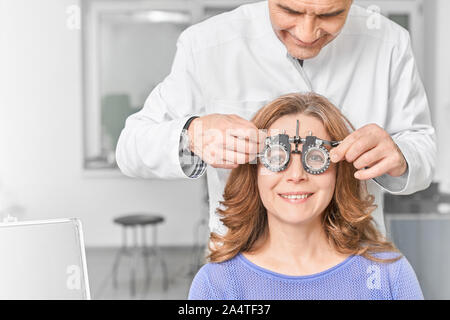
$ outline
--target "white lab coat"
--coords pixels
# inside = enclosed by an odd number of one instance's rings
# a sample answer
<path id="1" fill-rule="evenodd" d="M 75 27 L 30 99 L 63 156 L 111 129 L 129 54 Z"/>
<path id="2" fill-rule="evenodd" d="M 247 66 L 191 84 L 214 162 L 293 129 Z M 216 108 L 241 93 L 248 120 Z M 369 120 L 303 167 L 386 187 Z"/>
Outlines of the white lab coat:
<path id="1" fill-rule="evenodd" d="M 433 176 L 436 153 L 434 129 L 431 124 L 427 98 L 415 64 L 408 32 L 388 19 L 382 18 L 379 30 L 366 27 L 369 14 L 364 8 L 353 5 L 341 34 L 324 48 L 316 58 L 305 60 L 303 67 L 291 57 L 272 29 L 268 11 L 268 2 L 264 1 L 243 6 L 187 28 L 179 37 L 176 54 L 170 74 L 150 94 L 142 110 L 128 118 L 119 140 L 116 153 L 118 165 L 124 174 L 134 177 L 171 179 L 187 177 L 181 167 L 178 150 L 181 130 L 189 116 L 215 113 L 236 114 L 249 120 L 258 109 L 279 96 L 286 93 L 314 91 L 326 97 L 345 114 L 357 129 L 373 122 L 384 128 L 393 138 L 405 156 L 409 168 L 405 175 L 396 178 L 386 175 L 368 182 L 369 191 L 374 195 L 378 209 L 372 214 L 383 234 L 385 230 L 382 208 L 382 190 L 397 194 L 409 194 L 428 187 Z M 216 212 L 230 170 L 207 167 L 207 176 L 210 199 L 210 230 L 220 232 L 225 231 Z"/>

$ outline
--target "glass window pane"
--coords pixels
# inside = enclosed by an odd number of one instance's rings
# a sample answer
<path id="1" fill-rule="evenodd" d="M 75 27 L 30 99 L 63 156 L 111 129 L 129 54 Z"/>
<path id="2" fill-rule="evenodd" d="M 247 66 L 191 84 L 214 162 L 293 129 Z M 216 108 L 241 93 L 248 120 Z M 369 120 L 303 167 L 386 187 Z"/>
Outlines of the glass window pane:
<path id="1" fill-rule="evenodd" d="M 87 168 L 101 168 L 116 167 L 115 150 L 120 133 L 124 126 L 126 118 L 142 108 L 146 99 L 153 89 L 169 74 L 176 50 L 176 42 L 180 34 L 191 22 L 191 14 L 181 11 L 146 10 L 125 12 L 101 13 L 99 17 L 99 44 L 98 48 L 99 70 L 100 115 L 101 121 L 99 128 L 101 132 L 101 150 L 96 154 L 89 155 L 85 162 Z"/>
<path id="2" fill-rule="evenodd" d="M 403 27 L 407 30 L 410 31 L 410 26 L 409 15 L 407 14 L 389 14 L 388 17 L 391 20 L 395 22 Z"/>

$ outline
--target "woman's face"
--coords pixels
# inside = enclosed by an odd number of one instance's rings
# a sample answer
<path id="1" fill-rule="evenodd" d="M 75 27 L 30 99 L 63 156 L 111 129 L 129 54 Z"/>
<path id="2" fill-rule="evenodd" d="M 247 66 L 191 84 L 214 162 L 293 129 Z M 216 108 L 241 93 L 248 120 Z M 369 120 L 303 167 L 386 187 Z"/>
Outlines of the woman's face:
<path id="1" fill-rule="evenodd" d="M 313 175 L 306 172 L 302 165 L 301 158 L 301 154 L 291 154 L 291 158 L 286 170 L 279 172 L 273 172 L 267 169 L 260 162 L 258 165 L 258 186 L 260 197 L 267 211 L 269 218 L 275 218 L 281 222 L 294 225 L 312 221 L 320 216 L 332 199 L 335 187 L 336 177 L 336 165 L 330 162 L 330 167 L 324 173 L 317 175 Z M 299 119 L 299 134 L 303 139 L 311 131 L 312 135 L 325 140 L 331 140 L 321 121 L 313 117 L 300 114 L 293 114 L 284 116 L 274 122 L 268 129 L 268 135 L 272 136 L 281 133 L 285 130 L 288 135 L 292 137 L 296 135 L 296 120 Z M 293 194 L 305 194 L 308 196 L 303 199 L 289 199 L 285 196 Z M 291 143 L 291 150 L 295 150 L 295 144 Z M 302 146 L 300 144 L 298 150 L 301 150 Z"/>

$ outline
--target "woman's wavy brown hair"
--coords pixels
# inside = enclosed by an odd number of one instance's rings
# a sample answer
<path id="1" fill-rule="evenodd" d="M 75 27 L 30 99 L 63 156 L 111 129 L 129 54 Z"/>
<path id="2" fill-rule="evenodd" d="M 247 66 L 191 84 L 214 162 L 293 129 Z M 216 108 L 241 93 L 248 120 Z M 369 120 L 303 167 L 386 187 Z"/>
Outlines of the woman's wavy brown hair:
<path id="1" fill-rule="evenodd" d="M 373 261 L 382 262 L 392 262 L 401 258 L 401 254 L 391 259 L 382 259 L 373 255 L 374 253 L 388 251 L 399 252 L 393 244 L 387 240 L 376 228 L 371 213 L 375 210 L 374 197 L 368 194 L 366 183 L 354 178 L 355 169 L 352 163 L 342 161 L 337 163 L 335 190 L 331 201 L 323 213 L 322 220 L 323 227 L 329 241 L 339 253 L 360 255 Z M 211 233 L 209 246 L 210 252 L 207 258 L 210 262 L 221 262 L 231 259 L 240 252 L 250 252 L 257 249 L 256 242 L 259 238 L 267 235 L 268 231 L 267 212 L 260 197 L 257 184 L 257 165 L 246 163 L 232 170 L 226 184 L 221 205 L 216 211 L 222 216 L 221 220 L 227 228 L 227 232 L 223 235 L 216 233 Z M 258 129 L 267 129 L 278 119 L 284 116 L 294 114 L 301 114 L 317 118 L 322 122 L 331 139 L 335 141 L 341 141 L 355 129 L 344 115 L 331 103 L 325 98 L 317 94 L 309 93 L 303 94 L 293 93 L 279 97 L 258 111 L 251 120 Z"/>

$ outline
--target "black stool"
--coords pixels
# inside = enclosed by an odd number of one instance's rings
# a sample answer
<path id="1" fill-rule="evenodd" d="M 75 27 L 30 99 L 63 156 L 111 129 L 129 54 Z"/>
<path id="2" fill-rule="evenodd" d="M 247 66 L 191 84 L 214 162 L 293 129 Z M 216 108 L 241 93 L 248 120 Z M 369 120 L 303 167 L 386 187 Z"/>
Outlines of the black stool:
<path id="1" fill-rule="evenodd" d="M 145 266 L 145 293 L 147 293 L 150 285 L 150 278 L 151 278 L 149 262 L 149 255 L 155 255 L 155 262 L 160 262 L 162 267 L 163 275 L 163 288 L 166 292 L 168 288 L 168 280 L 167 267 L 165 261 L 157 244 L 157 232 L 156 228 L 158 224 L 164 222 L 164 218 L 158 215 L 145 213 L 137 213 L 122 216 L 115 218 L 114 223 L 121 225 L 123 230 L 122 245 L 116 256 L 113 267 L 113 285 L 116 290 L 117 286 L 117 276 L 119 264 L 122 257 L 122 255 L 131 255 L 134 261 L 132 265 L 130 277 L 130 288 L 131 296 L 136 295 L 136 273 L 139 262 L 139 258 L 143 258 Z M 145 229 L 147 225 L 151 225 L 153 228 L 153 243 L 151 249 L 147 245 Z M 133 248 L 127 248 L 127 229 L 129 226 L 132 230 L 133 240 Z M 141 227 L 141 246 L 138 245 L 138 227 Z"/>

